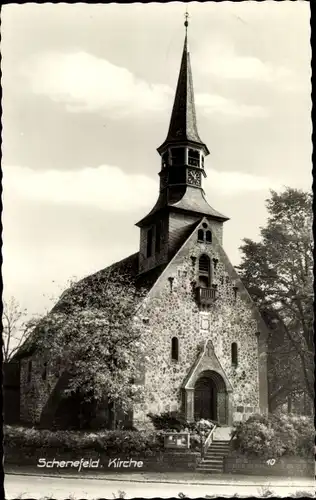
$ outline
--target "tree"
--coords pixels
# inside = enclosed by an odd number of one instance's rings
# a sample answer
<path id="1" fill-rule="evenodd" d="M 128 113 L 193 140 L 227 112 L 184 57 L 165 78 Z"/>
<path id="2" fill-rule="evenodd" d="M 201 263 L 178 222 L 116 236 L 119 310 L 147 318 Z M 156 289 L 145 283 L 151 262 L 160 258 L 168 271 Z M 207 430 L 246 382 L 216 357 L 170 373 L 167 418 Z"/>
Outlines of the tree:
<path id="1" fill-rule="evenodd" d="M 314 374 L 313 307 L 313 265 L 312 242 L 312 194 L 300 190 L 288 188 L 281 194 L 271 191 L 271 198 L 267 200 L 268 218 L 266 227 L 261 228 L 261 241 L 257 242 L 245 238 L 241 250 L 243 255 L 239 271 L 243 281 L 270 329 L 268 367 L 270 392 L 269 396 L 270 408 L 274 409 L 285 397 L 298 390 L 304 390 L 312 399 L 314 395 Z"/>
<path id="2" fill-rule="evenodd" d="M 144 294 L 143 290 L 136 287 L 129 274 L 111 270 L 98 273 L 74 284 L 62 296 L 60 301 L 43 320 L 38 333 L 37 350 L 42 353 L 43 359 L 57 360 L 63 371 L 71 376 L 66 393 L 80 393 L 84 400 L 102 401 L 104 397 L 127 412 L 134 402 L 141 399 L 143 385 L 137 383 L 141 369 L 140 364 L 145 354 L 145 342 L 140 329 L 140 325 L 135 316 Z"/>
<path id="3" fill-rule="evenodd" d="M 3 361 L 8 362 L 10 361 L 23 343 L 28 339 L 38 320 L 35 318 L 27 320 L 27 309 L 22 309 L 18 301 L 12 296 L 9 301 L 3 301 L 3 312 L 2 316 L 3 330 L 3 340 L 2 344 L 3 352 Z"/>

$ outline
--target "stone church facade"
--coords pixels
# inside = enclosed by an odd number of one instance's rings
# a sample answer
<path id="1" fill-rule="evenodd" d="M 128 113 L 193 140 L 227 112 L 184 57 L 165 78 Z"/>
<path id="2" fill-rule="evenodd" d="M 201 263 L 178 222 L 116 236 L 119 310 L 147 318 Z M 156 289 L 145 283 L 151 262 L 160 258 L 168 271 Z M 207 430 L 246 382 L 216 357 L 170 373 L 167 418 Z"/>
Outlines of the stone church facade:
<path id="1" fill-rule="evenodd" d="M 268 412 L 267 360 L 267 328 L 223 248 L 223 227 L 228 218 L 211 207 L 206 200 L 203 188 L 203 180 L 207 174 L 205 158 L 210 152 L 198 134 L 190 60 L 186 35 L 172 114 L 167 138 L 158 149 L 161 160 L 159 196 L 152 210 L 137 224 L 140 229 L 140 251 L 113 266 L 127 266 L 136 285 L 147 279 L 148 291 L 138 313 L 146 339 L 147 355 L 142 381 L 152 394 L 141 404 L 135 405 L 132 414 L 133 425 L 140 429 L 148 423 L 148 412 L 159 413 L 170 410 L 182 410 L 189 421 L 199 418 L 208 418 L 228 426 L 257 412 Z M 36 354 L 25 353 L 21 358 L 21 420 L 39 424 L 44 412 L 48 413 L 47 404 L 60 382 L 59 373 L 52 364 L 44 378 L 42 362 L 36 358 Z"/>

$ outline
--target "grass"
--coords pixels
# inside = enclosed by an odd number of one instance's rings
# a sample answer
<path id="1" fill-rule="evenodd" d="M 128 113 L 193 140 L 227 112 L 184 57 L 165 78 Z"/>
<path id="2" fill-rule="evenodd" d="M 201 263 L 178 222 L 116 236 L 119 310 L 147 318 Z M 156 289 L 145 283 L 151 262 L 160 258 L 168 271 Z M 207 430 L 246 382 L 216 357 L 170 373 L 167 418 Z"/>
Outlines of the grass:
<path id="1" fill-rule="evenodd" d="M 112 494 L 114 499 L 124 499 L 126 495 L 126 492 L 122 491 L 123 490 L 118 490 L 118 493 L 117 494 L 113 493 Z"/>

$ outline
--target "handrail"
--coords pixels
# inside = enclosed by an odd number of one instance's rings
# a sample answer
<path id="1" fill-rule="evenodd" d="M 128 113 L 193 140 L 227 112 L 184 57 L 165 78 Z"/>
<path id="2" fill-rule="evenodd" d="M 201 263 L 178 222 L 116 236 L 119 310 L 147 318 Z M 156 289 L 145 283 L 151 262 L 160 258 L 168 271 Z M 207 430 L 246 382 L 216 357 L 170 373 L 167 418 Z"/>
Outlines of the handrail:
<path id="1" fill-rule="evenodd" d="M 213 440 L 213 436 L 214 432 L 217 427 L 215 423 L 214 426 L 210 431 L 204 443 L 203 450 L 203 458 L 210 445 L 212 444 Z"/>

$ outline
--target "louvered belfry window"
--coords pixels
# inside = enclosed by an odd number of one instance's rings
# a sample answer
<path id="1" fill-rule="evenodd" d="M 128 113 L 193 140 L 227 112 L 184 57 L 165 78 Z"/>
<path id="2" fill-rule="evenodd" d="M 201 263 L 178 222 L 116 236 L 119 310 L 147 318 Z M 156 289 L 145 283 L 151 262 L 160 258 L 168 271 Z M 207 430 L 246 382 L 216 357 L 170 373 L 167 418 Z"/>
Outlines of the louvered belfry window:
<path id="1" fill-rule="evenodd" d="M 200 286 L 205 287 L 209 287 L 210 285 L 210 258 L 206 255 L 202 255 L 199 260 L 199 280 Z"/>
<path id="2" fill-rule="evenodd" d="M 210 260 L 208 256 L 206 255 L 202 255 L 199 260 L 199 271 L 203 273 L 209 274 L 210 264 Z"/>

